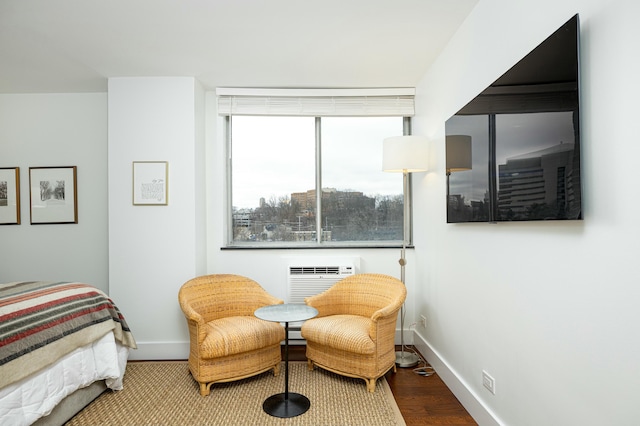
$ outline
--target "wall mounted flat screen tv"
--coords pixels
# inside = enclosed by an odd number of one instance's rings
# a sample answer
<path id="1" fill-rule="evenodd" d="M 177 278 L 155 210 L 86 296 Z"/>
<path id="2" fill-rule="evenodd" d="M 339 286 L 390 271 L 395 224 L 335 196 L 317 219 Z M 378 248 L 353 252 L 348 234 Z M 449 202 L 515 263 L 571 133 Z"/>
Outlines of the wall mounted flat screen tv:
<path id="1" fill-rule="evenodd" d="M 579 16 L 575 15 L 446 122 L 447 162 L 447 223 L 553 220 L 582 220 L 581 198 L 579 78 Z"/>

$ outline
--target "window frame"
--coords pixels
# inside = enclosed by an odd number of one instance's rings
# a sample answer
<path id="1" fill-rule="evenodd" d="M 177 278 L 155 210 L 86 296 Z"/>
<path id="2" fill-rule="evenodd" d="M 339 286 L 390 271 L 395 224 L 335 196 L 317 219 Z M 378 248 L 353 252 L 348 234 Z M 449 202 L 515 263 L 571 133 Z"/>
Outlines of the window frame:
<path id="1" fill-rule="evenodd" d="M 225 248 L 313 248 L 396 247 L 412 245 L 412 215 L 411 174 L 408 175 L 408 188 L 403 211 L 409 211 L 409 217 L 403 219 L 403 234 L 406 240 L 331 242 L 322 242 L 322 230 L 320 214 L 316 219 L 316 240 L 311 245 L 291 242 L 262 242 L 258 244 L 234 241 L 232 191 L 232 179 L 233 175 L 231 154 L 232 144 L 232 117 L 245 115 L 254 116 L 285 116 L 326 117 L 400 117 L 403 121 L 403 135 L 411 135 L 411 118 L 415 113 L 415 87 L 379 88 L 293 88 L 289 89 L 273 88 L 251 88 L 217 87 L 216 91 L 217 99 L 217 115 L 224 117 L 224 148 L 226 157 L 225 218 Z M 321 153 L 318 148 L 320 127 L 316 124 L 316 188 L 321 185 Z M 321 197 L 321 191 L 316 191 L 316 197 Z M 320 199 L 317 203 L 318 209 L 322 208 Z"/>
<path id="2" fill-rule="evenodd" d="M 315 116 L 315 171 L 316 209 L 318 213 L 316 219 L 316 239 L 309 242 L 265 242 L 255 243 L 234 241 L 232 191 L 233 175 L 232 152 L 232 132 L 233 122 L 232 115 L 223 115 L 225 146 L 225 167 L 226 171 L 225 188 L 225 242 L 224 249 L 302 249 L 343 248 L 396 248 L 404 246 L 402 239 L 385 241 L 322 241 L 322 192 L 318 190 L 322 182 L 322 167 L 321 134 L 322 116 Z M 411 173 L 408 173 L 408 185 L 406 197 L 403 197 L 403 203 L 407 203 L 407 209 L 402 211 L 408 211 L 409 217 L 403 222 L 406 247 L 413 248 L 413 221 L 412 184 Z M 402 116 L 403 135 L 411 135 L 411 116 Z M 402 179 L 402 175 L 398 173 L 398 179 Z"/>

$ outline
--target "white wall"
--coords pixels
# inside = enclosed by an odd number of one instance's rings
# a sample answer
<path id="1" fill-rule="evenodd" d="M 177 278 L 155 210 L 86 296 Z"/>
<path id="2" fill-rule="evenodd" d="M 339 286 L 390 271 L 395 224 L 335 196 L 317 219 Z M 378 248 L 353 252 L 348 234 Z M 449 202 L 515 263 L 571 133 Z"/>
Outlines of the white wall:
<path id="1" fill-rule="evenodd" d="M 204 213 L 197 210 L 204 205 L 204 144 L 203 117 L 204 93 L 193 78 L 139 77 L 110 79 L 108 108 L 109 118 L 109 252 L 110 294 L 125 316 L 139 345 L 139 350 L 131 352 L 131 359 L 186 358 L 184 341 L 188 339 L 186 324 L 179 307 L 177 296 L 179 287 L 190 278 L 205 273 L 205 240 L 199 235 L 204 229 Z M 132 161 L 169 161 L 168 206 L 132 206 Z"/>
<path id="2" fill-rule="evenodd" d="M 420 347 L 481 424 L 515 425 L 625 425 L 638 423 L 637 397 L 640 393 L 640 334 L 637 330 L 640 323 L 640 274 L 637 269 L 640 201 L 635 195 L 636 166 L 640 151 L 635 128 L 639 93 L 640 58 L 635 52 L 640 30 L 637 25 L 640 3 L 633 1 L 579 0 L 523 2 L 483 0 L 476 7 L 417 89 L 418 116 L 413 129 L 432 138 L 432 171 L 417 183 L 416 217 L 423 217 L 416 230 L 417 280 L 425 284 L 417 289 L 417 312 L 427 315 L 428 327 L 416 330 Z M 506 223 L 496 224 L 445 224 L 444 121 L 576 13 L 580 13 L 581 26 L 583 222 Z M 496 379 L 496 395 L 492 395 L 481 385 L 483 368 Z"/>
<path id="3" fill-rule="evenodd" d="M 106 159 L 107 123 L 107 98 L 105 93 L 84 94 L 0 95 L 0 167 L 20 167 L 21 224 L 0 226 L 0 282 L 28 280 L 45 280 L 78 281 L 89 283 L 103 290 L 108 291 L 107 190 L 107 163 Z M 78 224 L 41 225 L 30 225 L 29 166 L 77 166 Z"/>

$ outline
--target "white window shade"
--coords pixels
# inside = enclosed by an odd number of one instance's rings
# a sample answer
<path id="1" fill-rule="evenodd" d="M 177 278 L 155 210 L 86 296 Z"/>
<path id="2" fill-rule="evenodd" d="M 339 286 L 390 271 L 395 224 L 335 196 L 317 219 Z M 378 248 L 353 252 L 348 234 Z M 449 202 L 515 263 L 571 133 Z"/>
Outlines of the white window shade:
<path id="1" fill-rule="evenodd" d="M 236 88 L 218 88 L 216 92 L 218 99 L 218 115 L 226 115 L 323 116 L 413 116 L 415 112 L 414 103 L 415 88 L 363 89 L 258 89 Z"/>

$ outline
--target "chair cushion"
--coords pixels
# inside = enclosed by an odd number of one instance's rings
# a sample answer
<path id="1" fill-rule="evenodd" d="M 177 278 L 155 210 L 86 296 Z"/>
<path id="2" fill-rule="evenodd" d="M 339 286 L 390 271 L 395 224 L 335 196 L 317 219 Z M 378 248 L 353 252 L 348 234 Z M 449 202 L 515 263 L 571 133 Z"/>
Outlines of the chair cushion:
<path id="1" fill-rule="evenodd" d="M 285 339 L 284 328 L 278 323 L 265 321 L 252 316 L 237 316 L 218 319 L 205 324 L 205 330 L 206 336 L 200 347 L 201 355 L 203 359 L 217 358 L 251 351 L 278 344 Z"/>
<path id="2" fill-rule="evenodd" d="M 367 355 L 375 353 L 375 344 L 369 335 L 369 330 L 372 322 L 370 318 L 356 315 L 331 315 L 329 316 L 315 318 L 306 321 L 301 328 L 302 337 L 309 341 L 333 348 L 349 352 Z"/>

